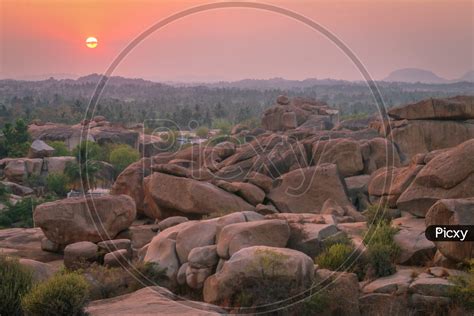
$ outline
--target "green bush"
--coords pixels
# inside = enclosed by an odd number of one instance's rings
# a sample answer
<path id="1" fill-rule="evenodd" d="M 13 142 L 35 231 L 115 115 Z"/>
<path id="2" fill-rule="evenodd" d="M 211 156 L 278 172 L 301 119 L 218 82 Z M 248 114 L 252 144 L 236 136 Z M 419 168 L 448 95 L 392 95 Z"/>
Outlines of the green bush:
<path id="1" fill-rule="evenodd" d="M 39 203 L 38 201 L 30 197 L 28 197 L 19 201 L 15 204 L 7 203 L 7 208 L 0 213 L 0 228 L 17 227 L 33 227 L 33 221 L 32 214 L 33 210 Z"/>
<path id="2" fill-rule="evenodd" d="M 138 151 L 127 145 L 123 144 L 124 145 L 119 145 L 114 148 L 110 153 L 109 157 L 109 161 L 114 167 L 117 173 L 121 173 L 126 167 L 140 159 L 140 155 Z"/>
<path id="3" fill-rule="evenodd" d="M 372 205 L 368 207 L 368 209 L 363 213 L 366 217 L 368 226 L 369 225 L 377 225 L 381 222 L 383 222 L 387 223 L 391 221 L 391 219 L 390 215 L 386 209 L 387 208 L 377 205 Z"/>
<path id="4" fill-rule="evenodd" d="M 368 260 L 372 269 L 374 274 L 378 277 L 382 277 L 391 275 L 396 272 L 396 267 L 394 263 L 395 258 L 396 258 L 394 249 L 388 244 L 376 243 L 369 245 L 367 252 Z"/>
<path id="5" fill-rule="evenodd" d="M 111 268 L 97 264 L 93 264 L 83 269 L 77 271 L 85 276 L 89 284 L 90 294 L 91 300 L 105 299 L 133 292 L 145 286 L 150 286 L 160 284 L 166 280 L 166 270 L 160 268 L 156 263 L 137 263 L 131 267 L 126 274 L 122 268 Z"/>
<path id="6" fill-rule="evenodd" d="M 35 316 L 50 315 L 62 315 L 67 316 L 84 315 L 84 308 L 88 299 L 88 284 L 84 277 L 76 273 L 66 273 L 62 274 L 57 274 L 46 281 L 37 285 L 26 295 L 22 298 L 22 306 L 26 314 Z"/>
<path id="7" fill-rule="evenodd" d="M 320 286 L 313 284 L 312 289 L 309 296 L 302 302 L 302 312 L 301 310 L 303 316 L 311 316 L 315 315 L 322 314 L 328 306 L 328 293 L 320 288 Z"/>
<path id="8" fill-rule="evenodd" d="M 51 141 L 46 143 L 53 148 L 55 150 L 53 154 L 54 157 L 64 156 L 68 156 L 72 154 L 71 153 L 64 142 L 62 141 Z"/>
<path id="9" fill-rule="evenodd" d="M 390 275 L 396 272 L 395 261 L 400 251 L 399 246 L 394 242 L 394 237 L 398 230 L 390 225 L 391 224 L 383 221 L 376 225 L 371 225 L 364 239 L 367 249 L 367 259 L 373 273 L 377 277 L 381 277 Z"/>
<path id="10" fill-rule="evenodd" d="M 474 258 L 470 262 L 470 267 L 467 276 L 459 276 L 451 277 L 450 280 L 455 285 L 449 289 L 449 294 L 454 303 L 465 308 L 466 310 L 470 311 L 474 311 Z"/>
<path id="11" fill-rule="evenodd" d="M 199 138 L 207 138 L 209 133 L 209 128 L 208 128 L 205 126 L 202 126 L 198 128 L 197 127 L 196 134 Z"/>
<path id="12" fill-rule="evenodd" d="M 22 315 L 21 302 L 22 297 L 28 292 L 32 285 L 33 279 L 31 270 L 19 264 L 18 260 L 6 256 L 0 255 L 0 315 Z"/>
<path id="13" fill-rule="evenodd" d="M 337 243 L 332 245 L 327 249 L 323 251 L 320 255 L 316 257 L 315 262 L 319 267 L 335 271 L 336 270 L 347 270 L 353 264 L 355 255 L 353 254 L 354 250 L 352 246 L 345 244 Z"/>
<path id="14" fill-rule="evenodd" d="M 69 180 L 68 176 L 62 173 L 52 173 L 47 176 L 46 181 L 47 185 L 47 189 L 49 192 L 53 192 L 59 196 L 62 197 L 66 196 L 68 191 L 68 185 L 70 180 Z"/>

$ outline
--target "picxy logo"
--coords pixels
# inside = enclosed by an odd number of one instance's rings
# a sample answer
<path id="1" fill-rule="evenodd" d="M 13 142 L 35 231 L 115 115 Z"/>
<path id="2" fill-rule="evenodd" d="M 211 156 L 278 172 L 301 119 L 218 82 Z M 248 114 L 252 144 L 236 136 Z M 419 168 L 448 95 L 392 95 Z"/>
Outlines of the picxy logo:
<path id="1" fill-rule="evenodd" d="M 461 242 L 470 241 L 474 241 L 474 225 L 432 225 L 426 228 L 425 234 L 428 240 L 435 241 L 456 241 Z"/>

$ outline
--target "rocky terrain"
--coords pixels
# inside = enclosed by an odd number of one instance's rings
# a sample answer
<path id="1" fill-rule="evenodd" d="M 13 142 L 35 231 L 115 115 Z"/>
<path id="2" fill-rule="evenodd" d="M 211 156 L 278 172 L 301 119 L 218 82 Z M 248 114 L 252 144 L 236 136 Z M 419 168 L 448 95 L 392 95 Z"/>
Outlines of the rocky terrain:
<path id="1" fill-rule="evenodd" d="M 187 315 L 241 314 L 286 312 L 290 315 L 399 315 L 468 314 L 451 294 L 456 285 L 454 279 L 470 277 L 464 268 L 474 256 L 474 242 L 432 242 L 425 237 L 425 228 L 431 225 L 474 225 L 474 96 L 461 96 L 444 99 L 431 99 L 390 109 L 387 120 L 369 119 L 362 122 L 340 122 L 338 112 L 323 102 L 279 96 L 275 105 L 264 112 L 261 129 L 235 125 L 231 135 L 216 144 L 212 142 L 191 146 L 174 152 L 155 152 L 145 146 L 144 136 L 138 132 L 112 126 L 101 118 L 75 126 L 31 124 L 28 131 L 38 140 L 62 140 L 71 147 L 76 146 L 83 126 L 90 126 L 90 139 L 96 142 L 118 142 L 141 148 L 143 158 L 127 167 L 114 181 L 110 194 L 69 198 L 41 204 L 34 209 L 33 217 L 36 228 L 15 228 L 0 230 L 0 252 L 22 257 L 21 264 L 32 266 L 39 278 L 48 278 L 62 263 L 68 270 L 93 264 L 132 269 L 135 263 L 150 263 L 163 269 L 164 282 L 125 295 L 89 303 L 87 310 L 91 315 L 148 315 L 164 313 Z M 4 179 L 24 195 L 28 188 L 21 186 L 26 174 L 64 170 L 65 157 L 48 157 L 42 144 L 37 143 L 30 158 L 0 160 Z M 350 247 L 346 257 L 353 263 L 347 266 L 344 260 L 335 268 L 321 259 L 334 245 Z M 374 247 L 376 233 L 372 227 L 392 233 L 388 246 L 398 250 L 387 255 Z"/>

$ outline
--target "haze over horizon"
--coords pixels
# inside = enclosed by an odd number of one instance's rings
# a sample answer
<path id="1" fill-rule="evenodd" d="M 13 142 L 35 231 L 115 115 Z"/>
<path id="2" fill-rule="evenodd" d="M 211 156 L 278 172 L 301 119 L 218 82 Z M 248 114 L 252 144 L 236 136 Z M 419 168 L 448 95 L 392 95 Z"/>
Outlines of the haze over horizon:
<path id="1" fill-rule="evenodd" d="M 321 35 L 294 20 L 272 13 L 248 9 L 224 9 L 201 13 L 181 19 L 154 33 L 129 54 L 113 75 L 162 81 L 233 81 L 243 79 L 255 79 L 282 78 L 296 80 L 311 78 L 327 78 L 349 80 L 363 80 L 357 70 L 346 56 L 332 43 Z M 51 74 L 70 74 L 82 76 L 94 73 L 103 73 L 119 52 L 142 31 L 159 20 L 181 10 L 208 2 L 199 0 L 173 1 L 169 0 L 130 2 L 119 0 L 113 5 L 86 0 L 74 0 L 67 2 L 48 0 L 41 2 L 23 0 L 1 2 L 1 20 L 0 78 L 29 78 Z M 383 79 L 394 70 L 406 68 L 419 68 L 429 70 L 443 78 L 456 79 L 473 69 L 474 39 L 473 2 L 464 0 L 428 2 L 423 0 L 398 2 L 366 0 L 322 1 L 301 1 L 275 0 L 268 3 L 287 8 L 309 17 L 323 25 L 342 40 L 353 50 L 375 79 Z M 95 36 L 100 41 L 96 49 L 90 49 L 85 46 L 85 38 Z"/>

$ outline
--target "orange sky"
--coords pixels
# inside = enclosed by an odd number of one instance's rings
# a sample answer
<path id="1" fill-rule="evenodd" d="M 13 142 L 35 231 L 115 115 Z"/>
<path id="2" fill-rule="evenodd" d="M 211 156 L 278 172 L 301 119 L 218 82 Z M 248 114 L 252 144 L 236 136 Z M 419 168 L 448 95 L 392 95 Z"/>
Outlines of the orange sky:
<path id="1" fill-rule="evenodd" d="M 330 42 L 318 33 L 291 19 L 267 12 L 244 9 L 224 9 L 191 16 L 176 22 L 157 32 L 140 44 L 116 70 L 117 75 L 165 80 L 204 80 L 283 77 L 293 79 L 302 79 L 310 77 L 360 80 L 361 76 L 348 59 Z M 148 26 L 177 11 L 210 1 L 142 0 L 133 1 L 117 0 L 100 1 L 80 0 L 0 0 L 1 38 L 0 77 L 30 77 L 38 75 L 64 73 L 82 75 L 104 71 L 124 46 Z M 299 12 L 324 25 L 350 46 L 376 79 L 382 78 L 395 69 L 409 67 L 425 68 L 450 79 L 460 76 L 473 68 L 474 42 L 473 1 L 448 0 L 444 1 L 410 0 L 395 1 L 355 0 L 336 1 L 275 0 L 266 2 Z M 97 36 L 100 45 L 95 49 L 88 49 L 84 43 L 87 36 Z"/>

